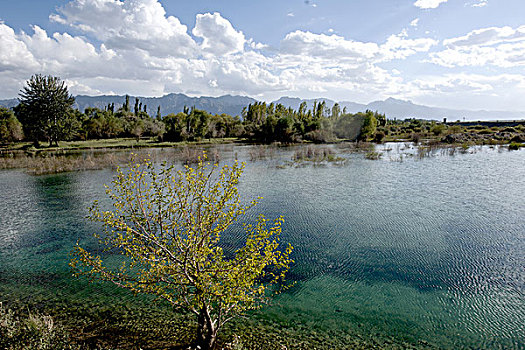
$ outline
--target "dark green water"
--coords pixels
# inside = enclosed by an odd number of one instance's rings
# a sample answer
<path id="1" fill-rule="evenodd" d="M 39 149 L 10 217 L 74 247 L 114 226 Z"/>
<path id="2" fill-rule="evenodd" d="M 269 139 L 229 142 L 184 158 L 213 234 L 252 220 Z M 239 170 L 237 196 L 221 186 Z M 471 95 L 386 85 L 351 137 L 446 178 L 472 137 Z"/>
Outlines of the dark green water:
<path id="1" fill-rule="evenodd" d="M 258 317 L 279 324 L 291 325 L 303 332 L 314 332 L 333 336 L 387 339 L 416 344 L 426 343 L 443 348 L 491 348 L 524 349 L 525 342 L 525 150 L 510 152 L 487 148 L 479 148 L 451 156 L 437 153 L 432 157 L 406 156 L 399 162 L 399 152 L 418 153 L 414 150 L 393 145 L 379 161 L 365 160 L 362 154 L 351 154 L 332 146 L 340 155 L 348 159 L 347 165 L 297 166 L 280 166 L 290 159 L 295 149 L 275 149 L 272 159 L 249 161 L 250 146 L 223 146 L 218 151 L 227 163 L 236 155 L 248 163 L 240 187 L 247 199 L 262 195 L 264 199 L 247 218 L 247 222 L 262 212 L 269 218 L 285 215 L 283 240 L 293 243 L 295 264 L 288 276 L 297 283 L 292 289 L 276 298 L 273 305 L 264 309 Z M 132 298 L 109 286 L 92 285 L 69 276 L 68 253 L 77 240 L 92 249 L 97 249 L 89 235 L 97 228 L 85 221 L 88 207 L 94 199 L 104 197 L 103 183 L 111 183 L 112 170 L 102 170 L 43 176 L 31 176 L 19 171 L 0 171 L 0 287 L 0 301 L 16 298 L 18 294 L 39 293 L 50 297 L 80 300 L 96 297 L 109 302 L 115 298 Z M 162 150 L 151 150 L 161 156 Z"/>

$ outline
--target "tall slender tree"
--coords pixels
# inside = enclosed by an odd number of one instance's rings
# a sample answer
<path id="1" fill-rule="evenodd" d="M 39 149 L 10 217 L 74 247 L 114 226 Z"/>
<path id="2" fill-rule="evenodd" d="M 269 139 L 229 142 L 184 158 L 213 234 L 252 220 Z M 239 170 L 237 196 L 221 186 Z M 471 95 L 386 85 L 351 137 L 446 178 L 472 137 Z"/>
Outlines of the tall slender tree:
<path id="1" fill-rule="evenodd" d="M 68 113 L 75 101 L 74 97 L 69 94 L 67 86 L 60 78 L 52 76 L 45 76 L 38 74 L 33 76 L 26 82 L 26 86 L 20 91 L 20 104 L 17 110 L 18 118 L 26 128 L 26 133 L 34 142 L 37 147 L 40 140 L 47 140 L 51 147 L 54 143 L 57 147 L 60 139 L 69 138 L 64 133 L 70 129 L 68 124 L 72 121 L 68 117 Z"/>

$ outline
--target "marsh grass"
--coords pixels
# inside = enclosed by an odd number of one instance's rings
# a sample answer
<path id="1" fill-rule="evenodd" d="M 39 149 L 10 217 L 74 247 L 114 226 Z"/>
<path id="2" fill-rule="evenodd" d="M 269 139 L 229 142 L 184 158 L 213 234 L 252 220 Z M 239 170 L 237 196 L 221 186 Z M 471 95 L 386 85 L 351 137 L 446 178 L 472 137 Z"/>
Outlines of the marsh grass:
<path id="1" fill-rule="evenodd" d="M 346 160 L 341 157 L 337 157 L 334 150 L 330 148 L 324 147 L 316 147 L 308 146 L 306 147 L 301 147 L 295 151 L 292 157 L 292 161 L 297 163 L 304 162 L 320 163 L 325 162 L 340 162 Z"/>
<path id="2" fill-rule="evenodd" d="M 378 160 L 382 158 L 382 154 L 383 153 L 379 152 L 371 151 L 373 152 L 368 152 L 365 154 L 365 158 L 369 160 Z"/>
<path id="3" fill-rule="evenodd" d="M 275 148 L 267 145 L 254 145 L 249 151 L 250 162 L 251 161 L 255 161 L 265 159 L 273 158 L 273 157 L 275 153 Z"/>
<path id="4" fill-rule="evenodd" d="M 50 154 L 28 155 L 19 155 L 15 156 L 11 155 L 0 157 L 0 169 L 23 169 L 27 172 L 34 175 L 39 175 L 74 171 L 91 170 L 95 170 L 107 168 L 114 168 L 127 162 L 131 158 L 130 153 L 119 153 L 107 152 L 109 153 L 79 154 Z"/>
<path id="5" fill-rule="evenodd" d="M 233 143 L 240 140 L 236 138 L 220 138 L 204 139 L 197 141 L 170 142 L 166 141 L 160 141 L 156 138 L 143 138 L 137 141 L 137 138 L 115 138 L 111 139 L 105 139 L 78 141 L 59 141 L 59 147 L 50 147 L 34 148 L 31 143 L 25 142 L 21 142 L 0 146 L 0 154 L 7 152 L 24 150 L 37 153 L 44 152 L 70 151 L 77 150 L 110 149 L 125 149 L 148 148 L 160 148 L 179 147 L 195 145 L 209 145 Z"/>
<path id="6" fill-rule="evenodd" d="M 337 147 L 341 152 L 350 153 L 354 153 L 367 152 L 374 151 L 375 147 L 375 144 L 371 142 L 363 142 L 359 141 L 361 142 L 346 142 L 338 144 L 337 143 Z"/>
<path id="7" fill-rule="evenodd" d="M 75 171 L 111 169 L 128 164 L 131 159 L 143 159 L 147 158 L 153 161 L 167 161 L 171 163 L 180 162 L 187 165 L 198 163 L 198 158 L 202 155 L 206 148 L 189 144 L 188 146 L 165 148 L 167 149 L 132 149 L 126 150 L 104 149 L 96 149 L 81 151 L 80 150 L 68 151 L 61 149 L 56 151 L 36 152 L 25 152 L 17 151 L 5 152 L 0 155 L 0 169 L 23 169 L 28 173 L 34 175 L 50 174 Z M 207 153 L 209 159 L 214 162 L 218 163 L 221 158 L 220 152 L 216 149 L 211 148 Z"/>

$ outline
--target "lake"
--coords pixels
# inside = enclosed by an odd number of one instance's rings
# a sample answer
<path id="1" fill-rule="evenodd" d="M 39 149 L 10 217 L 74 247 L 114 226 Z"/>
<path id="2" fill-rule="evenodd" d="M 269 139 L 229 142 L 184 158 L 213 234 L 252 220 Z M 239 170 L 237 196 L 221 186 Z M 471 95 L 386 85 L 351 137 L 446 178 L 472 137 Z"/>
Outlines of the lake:
<path id="1" fill-rule="evenodd" d="M 311 332 L 338 339 L 342 345 L 350 338 L 374 339 L 380 343 L 386 342 L 443 348 L 525 349 L 525 149 L 510 152 L 506 148 L 482 146 L 458 151 L 440 150 L 424 153 L 409 144 L 386 144 L 375 147 L 383 156 L 378 160 L 370 160 L 342 145 L 309 146 L 313 148 L 329 148 L 346 162 L 294 163 L 290 161 L 301 146 L 266 148 L 267 157 L 251 161 L 257 146 L 223 145 L 216 148 L 222 162 L 227 163 L 236 158 L 247 163 L 239 188 L 245 199 L 264 196 L 260 204 L 246 216 L 245 221 L 253 221 L 260 212 L 270 219 L 283 214 L 285 220 L 282 239 L 295 247 L 293 256 L 295 263 L 287 278 L 297 283 L 256 314 L 258 319 L 296 329 L 298 334 Z M 38 295 L 44 300 L 59 298 L 80 300 L 97 296 L 106 301 L 127 296 L 107 285 L 93 284 L 71 277 L 68 254 L 77 240 L 90 249 L 97 249 L 91 235 L 98 227 L 86 221 L 87 209 L 94 199 L 104 199 L 104 184 L 110 184 L 114 172 L 110 170 L 86 171 L 34 177 L 17 170 L 0 170 L 0 301 Z M 175 150 L 150 149 L 155 159 L 170 158 Z"/>

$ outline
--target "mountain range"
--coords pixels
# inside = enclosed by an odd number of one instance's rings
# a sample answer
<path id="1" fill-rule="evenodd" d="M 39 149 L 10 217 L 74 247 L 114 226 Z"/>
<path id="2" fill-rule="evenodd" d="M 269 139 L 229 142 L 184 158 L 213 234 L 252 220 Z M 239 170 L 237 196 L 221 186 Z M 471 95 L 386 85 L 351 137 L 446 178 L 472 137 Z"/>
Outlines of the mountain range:
<path id="1" fill-rule="evenodd" d="M 433 120 L 441 120 L 446 117 L 448 121 L 465 120 L 475 121 L 480 120 L 520 120 L 525 119 L 525 112 L 470 110 L 459 110 L 418 105 L 411 102 L 392 98 L 381 101 L 375 101 L 368 104 L 362 104 L 346 101 L 339 102 L 341 109 L 346 108 L 346 112 L 353 113 L 368 110 L 376 111 L 386 114 L 387 118 L 391 119 L 395 118 L 399 119 L 414 118 Z M 226 95 L 219 97 L 192 97 L 178 93 L 172 93 L 164 96 L 151 98 L 145 97 L 138 97 L 143 106 L 147 106 L 147 110 L 150 115 L 155 115 L 160 105 L 162 115 L 181 112 L 185 106 L 192 107 L 205 110 L 213 114 L 228 114 L 234 116 L 241 115 L 243 108 L 258 101 L 250 97 Z M 73 107 L 83 111 L 88 107 L 95 107 L 103 109 L 109 104 L 115 103 L 115 111 L 124 104 L 125 96 L 112 95 L 92 96 L 79 95 L 75 97 L 75 103 Z M 282 97 L 274 102 L 297 110 L 303 101 L 307 103 L 308 108 L 312 108 L 315 101 L 319 102 L 325 101 L 327 107 L 331 108 L 335 103 L 335 101 L 323 98 L 315 99 L 304 99 L 288 97 Z M 18 99 L 0 100 L 0 105 L 9 108 L 18 105 Z M 132 111 L 135 103 L 135 96 L 130 96 L 130 103 Z"/>

